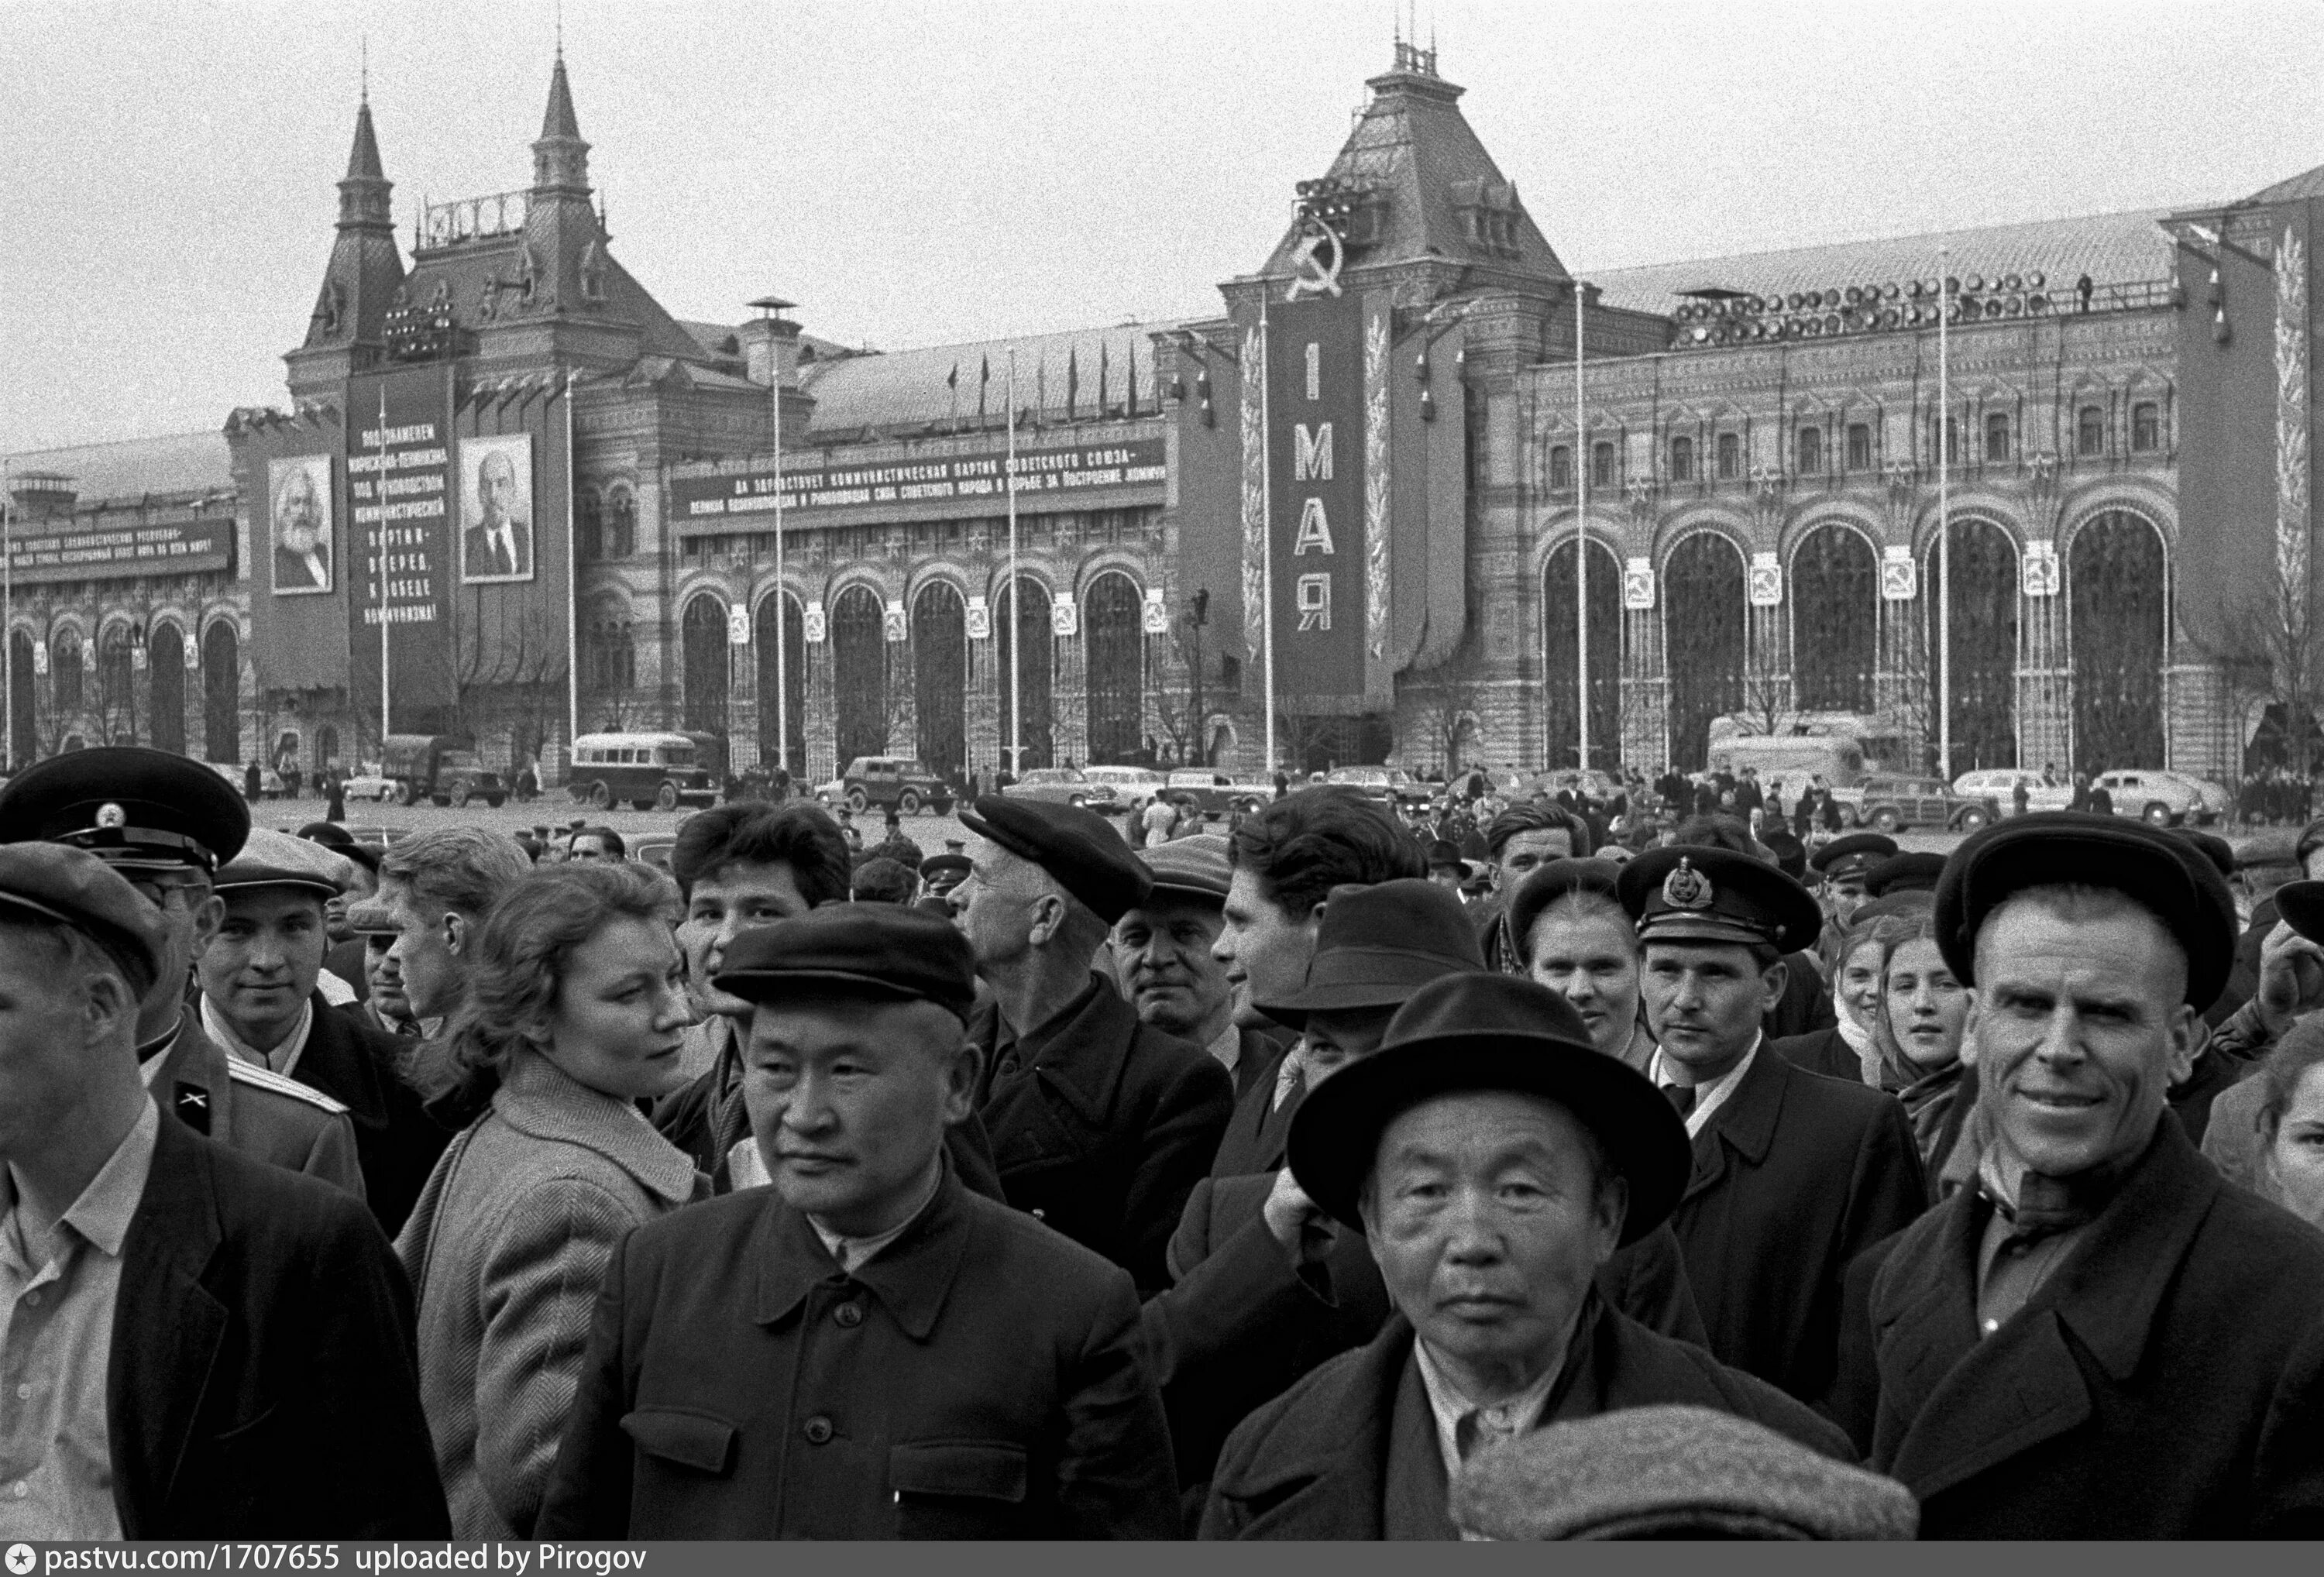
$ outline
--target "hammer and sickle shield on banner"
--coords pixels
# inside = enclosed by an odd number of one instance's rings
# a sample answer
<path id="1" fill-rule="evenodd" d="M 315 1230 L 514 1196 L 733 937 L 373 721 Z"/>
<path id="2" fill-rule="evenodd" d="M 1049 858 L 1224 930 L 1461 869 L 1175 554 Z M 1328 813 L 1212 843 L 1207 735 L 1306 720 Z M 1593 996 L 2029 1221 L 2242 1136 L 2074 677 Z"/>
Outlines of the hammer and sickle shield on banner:
<path id="1" fill-rule="evenodd" d="M 1300 235 L 1290 259 L 1297 275 L 1286 290 L 1286 300 L 1298 300 L 1309 295 L 1340 297 L 1339 277 L 1343 263 L 1343 252 L 1340 238 L 1328 224 L 1310 215 L 1302 220 Z"/>

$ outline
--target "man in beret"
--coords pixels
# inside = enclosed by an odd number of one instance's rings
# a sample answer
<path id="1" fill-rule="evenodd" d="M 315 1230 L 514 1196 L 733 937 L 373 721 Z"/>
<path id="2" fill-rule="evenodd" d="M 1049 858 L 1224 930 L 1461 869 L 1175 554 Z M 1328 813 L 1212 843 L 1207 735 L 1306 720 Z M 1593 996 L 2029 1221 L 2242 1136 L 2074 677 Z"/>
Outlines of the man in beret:
<path id="1" fill-rule="evenodd" d="M 1812 941 L 1821 916 L 1808 892 L 1768 863 L 1732 851 L 1680 844 L 1651 851 L 1625 865 L 1616 890 L 1637 925 L 1642 950 L 1641 997 L 1658 1047 L 1649 1074 L 1684 1122 L 1692 1146 L 1692 1170 L 1672 1220 L 1714 1355 L 1811 1403 L 1821 1399 L 1834 1378 L 1843 1271 L 1856 1254 L 1915 1219 L 1928 1201 L 1911 1126 L 1896 1101 L 1862 1085 L 1810 1074 L 1767 1050 L 1762 1019 L 1787 983 L 1782 957 Z"/>
<path id="2" fill-rule="evenodd" d="M 134 1044 L 140 1001 L 174 954 L 160 913 L 90 853 L 43 842 L 0 846 L 0 1375 L 9 1492 L 0 1498 L 0 1537 L 14 1540 L 445 1539 L 450 1527 L 418 1393 L 410 1295 L 384 1237 L 347 1192 L 231 1151 L 160 1113 L 140 1074 Z"/>
<path id="3" fill-rule="evenodd" d="M 1446 1505 L 1451 1477 L 1482 1445 L 1615 1409 L 1676 1402 L 1738 1414 L 1843 1461 L 1851 1453 L 1838 1429 L 1771 1387 L 1724 1367 L 1698 1347 L 1655 1334 L 1606 1303 L 1595 1277 L 1618 1247 L 1636 1241 L 1665 1218 L 1685 1185 L 1687 1148 L 1681 1125 L 1640 1074 L 1594 1049 L 1576 1014 L 1554 993 L 1527 980 L 1485 973 L 1453 974 L 1420 987 L 1398 1011 L 1379 1052 L 1343 1069 L 1307 1096 L 1292 1128 L 1291 1168 L 1300 1186 L 1335 1219 L 1363 1232 L 1397 1314 L 1368 1345 L 1327 1362 L 1238 1425 L 1222 1452 L 1202 1523 L 1204 1538 L 1457 1538 Z"/>
<path id="4" fill-rule="evenodd" d="M 354 1126 L 365 1199 L 386 1234 L 396 1233 L 452 1134 L 426 1111 L 418 1093 L 395 1073 L 401 1050 L 395 1038 L 332 1008 L 318 987 L 327 937 L 326 903 L 347 881 L 345 859 L 317 843 L 256 827 L 237 855 L 214 879 L 225 915 L 197 963 L 202 1029 L 232 1057 L 328 1095 L 346 1110 Z"/>
<path id="5" fill-rule="evenodd" d="M 898 906 L 837 904 L 742 933 L 726 950 L 716 988 L 750 1002 L 744 1088 L 755 1144 L 773 1186 L 725 1195 L 641 1227 L 614 1253 L 602 1286 L 573 1411 L 535 1535 L 560 1538 L 1168 1538 L 1177 1532 L 1176 1491 L 1160 1404 L 1144 1359 L 1134 1287 L 1125 1272 L 1022 1213 L 968 1191 L 948 1162 L 944 1133 L 972 1112 L 980 1056 L 963 1031 L 974 991 L 969 945 L 948 921 Z"/>
<path id="6" fill-rule="evenodd" d="M 0 788 L 0 841 L 43 840 L 85 850 L 113 870 L 157 908 L 163 927 L 164 954 L 140 1006 L 135 1043 L 143 1077 L 166 1115 L 236 1150 L 327 1181 L 360 1196 L 364 1188 L 355 1125 L 337 1098 L 255 1064 L 236 1060 L 206 1033 L 193 1007 L 192 968 L 218 929 L 226 911 L 212 885 L 217 867 L 236 856 L 252 832 L 246 801 L 213 771 L 184 757 L 140 747 L 99 747 L 37 761 Z"/>
<path id="7" fill-rule="evenodd" d="M 970 1019 L 970 1038 L 984 1059 L 978 1105 L 1007 1200 L 1129 1270 L 1142 1293 L 1167 1286 L 1163 1250 L 1195 1181 L 1206 1172 L 1234 1106 L 1233 1078 L 1202 1047 L 1148 1026 L 1092 964 L 1115 921 L 1150 895 L 1152 878 L 1106 820 L 1081 807 L 998 796 L 982 798 L 961 819 L 973 835 L 971 876 L 951 895 L 989 996 Z"/>
<path id="8" fill-rule="evenodd" d="M 1947 964 L 1971 993 L 1967 1032 L 1977 1050 L 1977 1120 L 1987 1130 L 1977 1179 L 1850 1271 L 1848 1405 L 1840 1409 L 1874 1463 L 1914 1491 L 1928 1538 L 2213 1538 L 2312 1536 L 2324 1528 L 2324 1242 L 2289 1213 L 2221 1181 L 2165 1109 L 2169 1084 L 2186 1068 L 2197 1009 L 2221 989 L 2234 945 L 2233 899 L 2211 862 L 2168 833 L 2132 820 L 2058 811 L 2010 818 L 1970 836 L 1953 855 L 1935 899 L 1936 934 Z"/>

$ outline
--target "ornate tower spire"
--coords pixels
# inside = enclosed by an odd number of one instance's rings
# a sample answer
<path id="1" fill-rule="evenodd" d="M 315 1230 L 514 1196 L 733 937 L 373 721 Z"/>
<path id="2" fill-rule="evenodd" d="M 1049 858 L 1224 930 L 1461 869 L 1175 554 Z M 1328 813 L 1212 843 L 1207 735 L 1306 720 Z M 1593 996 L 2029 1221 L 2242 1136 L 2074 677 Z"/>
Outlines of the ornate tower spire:
<path id="1" fill-rule="evenodd" d="M 355 228 L 391 229 L 390 205 L 392 184 L 384 176 L 367 98 L 367 90 L 359 106 L 346 173 L 338 185 L 341 198 L 338 227 L 342 231 Z"/>
<path id="2" fill-rule="evenodd" d="M 405 275 L 392 221 L 392 184 L 384 174 L 366 91 L 359 104 L 346 174 L 337 185 L 341 203 L 331 253 L 301 347 L 288 355 L 293 396 L 337 398 L 343 378 L 374 363 L 381 353 L 383 318 Z"/>
<path id="3" fill-rule="evenodd" d="M 589 145 L 580 136 L 560 46 L 554 67 L 540 137 L 532 146 L 535 161 L 534 190 L 586 193 L 589 188 L 586 156 Z"/>

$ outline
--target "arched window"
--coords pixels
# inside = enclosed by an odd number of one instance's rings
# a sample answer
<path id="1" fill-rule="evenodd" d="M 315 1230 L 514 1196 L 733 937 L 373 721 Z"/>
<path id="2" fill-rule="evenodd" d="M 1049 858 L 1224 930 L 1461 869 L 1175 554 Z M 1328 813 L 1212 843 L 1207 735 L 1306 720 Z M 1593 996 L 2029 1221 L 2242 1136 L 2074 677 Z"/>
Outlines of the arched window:
<path id="1" fill-rule="evenodd" d="M 685 606 L 681 621 L 683 727 L 689 731 L 724 735 L 728 728 L 730 679 L 726 606 L 715 595 L 706 592 L 696 595 Z"/>
<path id="2" fill-rule="evenodd" d="M 1617 481 L 1616 447 L 1611 441 L 1599 441 L 1591 447 L 1591 485 L 1598 487 L 1611 487 Z"/>
<path id="3" fill-rule="evenodd" d="M 1669 445 L 1669 466 L 1670 479 L 1674 483 L 1687 483 L 1694 480 L 1694 447 L 1691 437 L 1678 436 L 1672 438 Z"/>
<path id="4" fill-rule="evenodd" d="M 1084 623 L 1086 696 L 1089 764 L 1116 764 L 1135 761 L 1144 741 L 1141 727 L 1144 679 L 1144 645 L 1139 590 L 1126 575 L 1110 572 L 1095 578 L 1086 594 Z"/>
<path id="5" fill-rule="evenodd" d="M 204 743 L 206 759 L 214 763 L 233 763 L 240 761 L 240 684 L 238 633 L 231 619 L 221 618 L 212 621 L 203 633 L 201 650 L 204 703 Z"/>
<path id="6" fill-rule="evenodd" d="M 1796 470 L 1802 476 L 1814 476 L 1824 470 L 1822 432 L 1821 427 L 1808 426 L 1798 429 L 1796 436 Z"/>
<path id="7" fill-rule="evenodd" d="M 998 740 L 1002 765 L 1010 766 L 1009 751 L 1011 741 L 1011 648 L 1021 641 L 1022 658 L 1017 681 L 1023 703 L 1022 770 L 1054 766 L 1053 661 L 1054 647 L 1049 594 L 1038 582 L 1021 576 L 1022 609 L 1014 609 L 1010 590 L 1005 585 L 994 599 L 992 651 L 998 709 Z"/>
<path id="8" fill-rule="evenodd" d="M 946 778 L 965 764 L 965 716 L 967 645 L 964 602 L 959 590 L 945 581 L 929 581 L 914 598 L 912 616 L 917 748 L 921 763 L 930 771 Z"/>
<path id="9" fill-rule="evenodd" d="M 58 632 L 53 639 L 51 656 L 54 709 L 61 715 L 77 713 L 82 708 L 84 698 L 84 657 L 82 641 L 78 632 L 69 628 Z"/>
<path id="10" fill-rule="evenodd" d="M 1868 423 L 1858 422 L 1848 425 L 1846 436 L 1845 466 L 1849 471 L 1858 472 L 1871 469 L 1873 465 L 1872 429 Z"/>
<path id="11" fill-rule="evenodd" d="M 20 630 L 11 632 L 9 652 L 10 710 L 14 758 L 7 765 L 12 772 L 38 755 L 34 642 L 29 632 Z"/>
<path id="12" fill-rule="evenodd" d="M 1730 432 L 1719 434 L 1716 442 L 1716 458 L 1719 480 L 1734 480 L 1740 476 L 1741 468 L 1739 435 Z"/>
<path id="13" fill-rule="evenodd" d="M 585 562 L 595 560 L 604 556 L 602 505 L 596 491 L 584 484 L 574 490 L 574 548 L 576 559 Z"/>
<path id="14" fill-rule="evenodd" d="M 1581 766 L 1578 717 L 1580 647 L 1575 543 L 1570 540 L 1554 547 L 1545 562 L 1543 586 L 1544 671 L 1548 765 L 1559 769 Z M 1591 543 L 1587 587 L 1590 681 L 1591 766 L 1611 768 L 1620 759 L 1619 687 L 1621 667 L 1620 564 L 1603 542 Z"/>
<path id="15" fill-rule="evenodd" d="M 806 770 L 805 716 L 807 709 L 807 655 L 802 609 L 798 600 L 786 592 L 762 597 L 756 611 L 756 649 L 760 752 L 762 765 L 778 764 L 778 727 L 780 721 L 788 736 L 788 760 L 780 763 L 796 776 Z M 779 649 L 783 656 L 781 687 L 784 702 L 779 720 L 775 701 L 778 692 L 776 654 Z M 775 627 L 779 612 L 782 627 L 779 646 Z"/>
<path id="16" fill-rule="evenodd" d="M 1561 445 L 1551 447 L 1549 457 L 1549 486 L 1552 491 L 1566 491 L 1573 487 L 1572 452 L 1568 447 Z"/>
<path id="17" fill-rule="evenodd" d="M 1938 609 L 1950 604 L 1953 760 L 1940 769 L 1949 780 L 1968 770 L 2016 766 L 2015 668 L 2019 631 L 2019 577 L 2016 549 L 2009 534 L 1994 523 L 1972 517 L 1954 520 L 1950 528 L 1950 558 L 1956 589 L 1948 600 L 1944 595 L 1940 557 L 1932 545 L 1927 552 L 1923 579 L 1927 613 L 1925 662 L 1930 691 L 1931 746 L 1937 744 L 1934 699 L 1939 680 Z"/>
<path id="18" fill-rule="evenodd" d="M 125 622 L 113 622 L 101 632 L 97 650 L 97 709 L 103 735 L 110 742 L 125 744 L 137 742 L 139 710 L 131 629 Z"/>
<path id="19" fill-rule="evenodd" d="M 2162 447 L 2160 406 L 2152 402 L 2141 402 L 2132 408 L 2132 449 L 2138 452 L 2150 452 Z"/>
<path id="20" fill-rule="evenodd" d="M 2104 413 L 2100 406 L 2086 405 L 2079 410 L 2076 424 L 2076 453 L 2079 457 L 2099 457 L 2104 452 L 2105 426 Z"/>
<path id="21" fill-rule="evenodd" d="M 636 553 L 636 508 L 634 492 L 627 483 L 615 484 L 607 493 L 603 514 L 602 530 L 603 557 L 611 559 L 628 558 Z"/>
<path id="22" fill-rule="evenodd" d="M 339 765 L 339 737 L 335 726 L 327 724 L 318 726 L 316 751 L 318 768 L 327 770 Z"/>
<path id="23" fill-rule="evenodd" d="M 1872 712 L 1874 706 L 1878 632 L 1878 567 L 1872 545 L 1860 532 L 1840 525 L 1824 525 L 1806 533 L 1794 552 L 1791 567 L 1792 667 L 1797 706 L 1803 711 Z"/>
<path id="24" fill-rule="evenodd" d="M 593 606 L 583 632 L 584 649 L 581 672 L 584 688 L 599 702 L 613 703 L 610 713 L 617 721 L 621 715 L 618 702 L 636 684 L 633 634 L 620 605 L 609 601 Z"/>
<path id="25" fill-rule="evenodd" d="M 2006 462 L 2011 456 L 2011 427 L 2009 416 L 2001 412 L 1987 413 L 1985 419 L 1984 458 L 1988 463 Z"/>
<path id="26" fill-rule="evenodd" d="M 177 623 L 166 622 L 156 625 L 149 641 L 149 728 L 152 747 L 173 753 L 183 753 L 185 747 L 185 649 L 183 634 Z"/>
<path id="27" fill-rule="evenodd" d="M 2073 536 L 2066 570 L 2073 681 L 2075 764 L 2093 772 L 2122 768 L 2152 767 L 2164 761 L 2163 675 L 2167 662 L 2168 598 L 2164 546 L 2159 530 L 2143 516 L 2112 510 L 2087 522 Z"/>
<path id="28" fill-rule="evenodd" d="M 1745 563 L 1740 550 L 1722 534 L 1702 530 L 1686 538 L 1672 553 L 1664 569 L 1665 620 L 1669 689 L 1670 764 L 1680 771 L 1700 770 L 1705 762 L 1711 720 L 1739 708 L 1747 658 Z"/>
<path id="29" fill-rule="evenodd" d="M 856 757 L 886 753 L 890 739 L 886 651 L 881 599 L 871 588 L 858 582 L 844 590 L 834 604 L 830 623 L 835 683 L 835 747 L 838 770 L 843 771 Z"/>

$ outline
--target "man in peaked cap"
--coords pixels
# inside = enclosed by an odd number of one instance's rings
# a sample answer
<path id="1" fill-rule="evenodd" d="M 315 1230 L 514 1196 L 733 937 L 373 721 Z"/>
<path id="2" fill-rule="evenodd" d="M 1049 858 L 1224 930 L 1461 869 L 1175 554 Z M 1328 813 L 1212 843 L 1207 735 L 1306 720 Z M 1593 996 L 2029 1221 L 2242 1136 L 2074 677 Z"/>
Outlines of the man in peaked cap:
<path id="1" fill-rule="evenodd" d="M 2127 819 L 2054 811 L 2010 818 L 1970 836 L 1952 855 L 1936 897 L 1934 924 L 1947 965 L 1971 993 L 1968 1032 L 1977 1049 L 1977 1112 L 1987 1135 L 1977 1179 L 1850 1270 L 1843 1417 L 1878 1468 L 1914 1490 L 1929 1538 L 2213 1538 L 2312 1536 L 2324 1528 L 2324 1242 L 2290 1213 L 2221 1180 L 2166 1110 L 2168 1085 L 2186 1070 L 2198 1010 L 2221 989 L 2236 942 L 2233 899 L 2212 862 L 2175 835 Z"/>
<path id="2" fill-rule="evenodd" d="M 1144 1024 L 1204 1047 L 1234 1077 L 1239 1100 L 1281 1051 L 1275 1038 L 1235 1022 L 1232 989 L 1212 949 L 1223 925 L 1223 907 L 1231 881 L 1228 839 L 1218 834 L 1202 834 L 1153 844 L 1137 854 L 1154 882 L 1146 899 L 1123 913 L 1113 927 L 1111 954 L 1120 988 Z"/>
<path id="3" fill-rule="evenodd" d="M 963 1033 L 975 989 L 969 945 L 948 921 L 896 905 L 834 904 L 741 933 L 725 950 L 717 989 L 750 1003 L 743 1086 L 754 1139 L 773 1186 L 724 1195 L 640 1229 L 615 1253 L 605 1276 L 561 1454 L 535 1535 L 586 1538 L 1167 1538 L 1177 1533 L 1176 1498 L 1161 1407 L 1142 1351 L 1134 1289 L 1126 1272 L 1024 1214 L 966 1189 L 947 1157 L 946 1130 L 969 1120 L 979 1076 L 978 1052 Z"/>
<path id="4" fill-rule="evenodd" d="M 1114 923 L 1149 896 L 1154 881 L 1108 822 L 1082 807 L 990 795 L 960 818 L 973 835 L 972 873 L 951 895 L 990 997 L 971 1017 L 969 1037 L 983 1057 L 979 1108 L 1007 1199 L 1129 1270 L 1143 1294 L 1167 1285 L 1163 1251 L 1194 1182 L 1206 1172 L 1234 1106 L 1233 1079 L 1204 1049 L 1148 1026 L 1092 964 Z"/>
<path id="5" fill-rule="evenodd" d="M 333 1097 L 254 1064 L 237 1062 L 205 1032 L 190 1002 L 191 969 L 221 925 L 226 907 L 214 891 L 215 872 L 239 853 L 251 833 L 248 806 L 237 791 L 208 768 L 181 756 L 140 747 L 102 747 L 70 752 L 37 762 L 0 787 L 0 842 L 45 841 L 82 849 L 106 864 L 158 908 L 166 936 L 163 960 L 139 1008 L 136 1047 L 144 1079 L 165 1113 L 231 1148 L 363 1194 L 355 1131 L 346 1108 Z"/>
<path id="6" fill-rule="evenodd" d="M 386 1234 L 398 1231 L 452 1133 L 429 1115 L 418 1093 L 394 1073 L 401 1049 L 395 1038 L 329 1004 L 318 984 L 327 935 L 326 903 L 349 882 L 348 861 L 324 844 L 256 827 L 236 857 L 218 872 L 214 883 L 226 912 L 196 965 L 201 989 L 198 1010 L 204 1032 L 239 1063 L 266 1069 L 331 1097 L 345 1108 L 353 1125 L 367 1202 Z"/>
<path id="7" fill-rule="evenodd" d="M 1920 852 L 1902 852 L 1883 860 L 1863 874 L 1862 883 L 1866 903 L 1904 893 L 1924 892 L 1932 894 L 1947 862 L 1942 855 Z M 1859 903 L 1853 914 L 1861 915 L 1863 906 Z"/>
<path id="8" fill-rule="evenodd" d="M 1854 833 L 1829 841 L 1811 855 L 1807 862 L 1816 880 L 1815 895 L 1824 918 L 1814 950 L 1824 964 L 1827 975 L 1836 961 L 1831 955 L 1850 924 L 1853 912 L 1867 899 L 1866 880 L 1874 869 L 1899 852 L 1895 839 L 1877 833 Z"/>
<path id="9" fill-rule="evenodd" d="M 1327 1362 L 1240 1424 L 1226 1443 L 1203 1517 L 1203 1536 L 1281 1539 L 1457 1538 L 1446 1505 L 1451 1478 L 1482 1446 L 1618 1408 L 1679 1403 L 1738 1414 L 1843 1461 L 1851 1454 L 1839 1430 L 1774 1388 L 1724 1366 L 1698 1346 L 1658 1335 L 1609 1305 L 1596 1278 L 1618 1247 L 1637 1242 L 1665 1220 L 1686 1184 L 1687 1146 L 1681 1125 L 1645 1078 L 1597 1050 L 1575 1012 L 1553 991 L 1514 976 L 1464 972 L 1422 985 L 1395 1015 L 1382 1047 L 1311 1092 L 1292 1125 L 1291 1167 L 1299 1185 L 1335 1219 L 1363 1232 L 1397 1314 L 1367 1345 Z"/>
<path id="10" fill-rule="evenodd" d="M 920 872 L 927 896 L 946 898 L 969 874 L 971 864 L 964 853 L 949 852 L 929 857 L 922 862 Z"/>
<path id="11" fill-rule="evenodd" d="M 1868 1087 L 1806 1073 L 1766 1047 L 1762 1018 L 1787 984 L 1782 957 L 1812 941 L 1821 918 L 1814 899 L 1779 870 L 1746 853 L 1675 844 L 1646 853 L 1624 867 L 1616 890 L 1637 926 L 1642 952 L 1641 997 L 1658 1047 L 1649 1074 L 1687 1126 L 1693 1167 L 1672 1221 L 1714 1355 L 1809 1402 L 1821 1400 L 1834 1377 L 1842 1273 L 1854 1255 L 1911 1222 L 1926 1206 L 1926 1191 L 1910 1124 L 1895 1101 Z"/>

